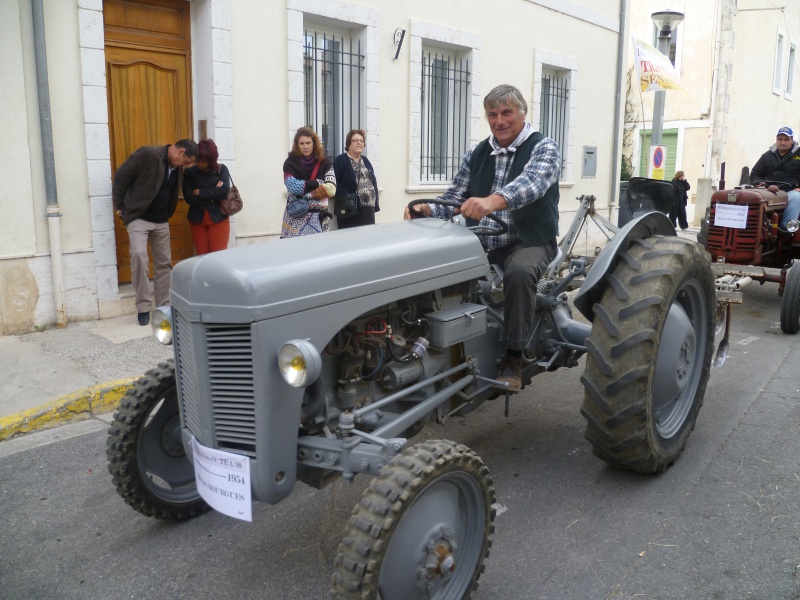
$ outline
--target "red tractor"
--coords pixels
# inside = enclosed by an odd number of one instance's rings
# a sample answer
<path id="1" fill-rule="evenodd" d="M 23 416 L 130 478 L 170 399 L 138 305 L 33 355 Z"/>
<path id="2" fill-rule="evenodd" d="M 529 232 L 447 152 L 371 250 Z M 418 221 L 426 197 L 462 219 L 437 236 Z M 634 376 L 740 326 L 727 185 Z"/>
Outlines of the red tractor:
<path id="1" fill-rule="evenodd" d="M 778 294 L 782 297 L 780 317 L 781 328 L 784 332 L 794 334 L 800 331 L 800 250 L 800 221 L 790 220 L 785 227 L 779 226 L 788 203 L 787 185 L 781 182 L 765 181 L 766 187 L 740 186 L 733 189 L 717 191 L 712 195 L 710 205 L 702 222 L 698 240 L 706 249 L 717 266 L 717 286 L 721 291 L 741 289 L 753 281 L 779 283 Z"/>

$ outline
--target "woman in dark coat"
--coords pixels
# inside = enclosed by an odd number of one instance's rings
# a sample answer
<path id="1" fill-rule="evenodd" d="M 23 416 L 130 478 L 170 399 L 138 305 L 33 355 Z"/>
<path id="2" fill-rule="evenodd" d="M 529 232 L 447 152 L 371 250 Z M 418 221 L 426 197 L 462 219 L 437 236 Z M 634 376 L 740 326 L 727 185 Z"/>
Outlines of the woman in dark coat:
<path id="1" fill-rule="evenodd" d="M 304 198 L 308 201 L 309 211 L 302 217 L 291 217 L 285 209 L 283 217 L 281 238 L 295 237 L 324 232 L 328 230 L 329 219 L 332 215 L 328 211 L 328 199 L 336 193 L 336 180 L 331 160 L 325 157 L 324 149 L 316 133 L 309 127 L 301 127 L 295 134 L 292 150 L 283 165 L 284 183 L 288 192 L 287 205 L 295 198 Z"/>
<path id="2" fill-rule="evenodd" d="M 683 171 L 677 171 L 674 178 L 671 182 L 673 186 L 673 205 L 670 211 L 670 219 L 675 227 L 679 225 L 682 230 L 688 229 L 688 225 L 686 213 L 686 209 L 688 198 L 687 192 L 690 190 L 690 185 L 686 179 Z"/>
<path id="3" fill-rule="evenodd" d="M 190 223 L 195 252 L 199 255 L 226 249 L 229 241 L 230 229 L 229 218 L 220 212 L 219 202 L 227 197 L 230 187 L 230 175 L 226 166 L 218 163 L 218 149 L 213 139 L 203 139 L 198 144 L 199 155 L 195 166 L 185 170 L 183 180 L 183 196 L 189 207 L 187 218 Z"/>
<path id="4" fill-rule="evenodd" d="M 366 138 L 364 130 L 350 130 L 346 137 L 345 152 L 336 158 L 333 163 L 337 184 L 337 195 L 348 194 L 357 194 L 359 202 L 359 211 L 358 216 L 344 219 L 337 210 L 337 220 L 339 229 L 371 224 L 375 224 L 375 213 L 379 211 L 378 188 L 373 168 L 369 160 L 363 154 Z M 334 204 L 338 201 L 334 197 Z"/>

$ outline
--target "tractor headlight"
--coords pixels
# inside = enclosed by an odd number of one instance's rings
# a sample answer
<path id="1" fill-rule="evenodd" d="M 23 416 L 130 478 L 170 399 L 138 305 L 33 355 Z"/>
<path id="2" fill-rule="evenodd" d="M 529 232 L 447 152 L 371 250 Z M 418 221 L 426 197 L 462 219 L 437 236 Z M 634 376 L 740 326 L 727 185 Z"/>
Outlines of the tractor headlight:
<path id="1" fill-rule="evenodd" d="M 172 311 L 170 306 L 164 306 L 156 309 L 153 313 L 151 320 L 151 325 L 153 333 L 158 342 L 165 345 L 172 345 Z"/>
<path id="2" fill-rule="evenodd" d="M 794 233 L 800 229 L 800 221 L 795 219 L 794 219 L 792 220 L 791 220 L 787 223 L 786 228 L 789 232 Z"/>
<path id="3" fill-rule="evenodd" d="M 307 340 L 291 340 L 281 347 L 278 354 L 278 365 L 281 375 L 288 384 L 294 387 L 304 387 L 310 385 L 319 377 L 321 370 L 321 356 L 317 349 Z"/>

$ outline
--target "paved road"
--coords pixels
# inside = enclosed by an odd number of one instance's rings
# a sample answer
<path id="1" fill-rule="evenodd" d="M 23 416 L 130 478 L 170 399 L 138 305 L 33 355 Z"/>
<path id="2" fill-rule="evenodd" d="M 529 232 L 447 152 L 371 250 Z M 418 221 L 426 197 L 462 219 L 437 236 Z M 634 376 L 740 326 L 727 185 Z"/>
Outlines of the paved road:
<path id="1" fill-rule="evenodd" d="M 648 477 L 614 471 L 593 457 L 582 434 L 580 368 L 541 376 L 513 403 L 510 419 L 503 418 L 501 403 L 486 404 L 465 419 L 427 427 L 423 435 L 456 439 L 479 451 L 494 475 L 500 505 L 494 546 L 475 599 L 779 600 L 800 598 L 800 463 L 800 382 L 800 337 L 781 334 L 777 325 L 779 304 L 775 286 L 747 289 L 745 306 L 737 308 L 731 358 L 723 368 L 714 370 L 697 426 L 682 457 L 664 475 Z M 5 599 L 248 598 L 294 600 L 327 597 L 332 561 L 348 515 L 368 480 L 362 478 L 352 485 L 338 483 L 318 492 L 298 484 L 295 494 L 277 506 L 255 505 L 253 523 L 242 523 L 212 512 L 177 526 L 148 519 L 129 509 L 114 491 L 106 468 L 104 423 L 89 421 L 0 444 L 0 504 L 4 513 L 0 535 L 0 597 Z"/>

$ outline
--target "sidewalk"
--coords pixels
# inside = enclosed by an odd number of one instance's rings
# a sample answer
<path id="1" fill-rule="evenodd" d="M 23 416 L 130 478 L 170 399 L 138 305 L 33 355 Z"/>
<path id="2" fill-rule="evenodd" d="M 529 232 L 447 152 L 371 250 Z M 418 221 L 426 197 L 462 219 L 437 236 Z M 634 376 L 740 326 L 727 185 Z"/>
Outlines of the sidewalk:
<path id="1" fill-rule="evenodd" d="M 138 326 L 135 314 L 109 319 L 74 323 L 61 330 L 55 328 L 23 335 L 0 336 L 0 441 L 24 433 L 90 417 L 114 410 L 125 393 L 145 371 L 172 357 L 172 346 L 163 346 L 156 341 L 149 326 Z"/>

